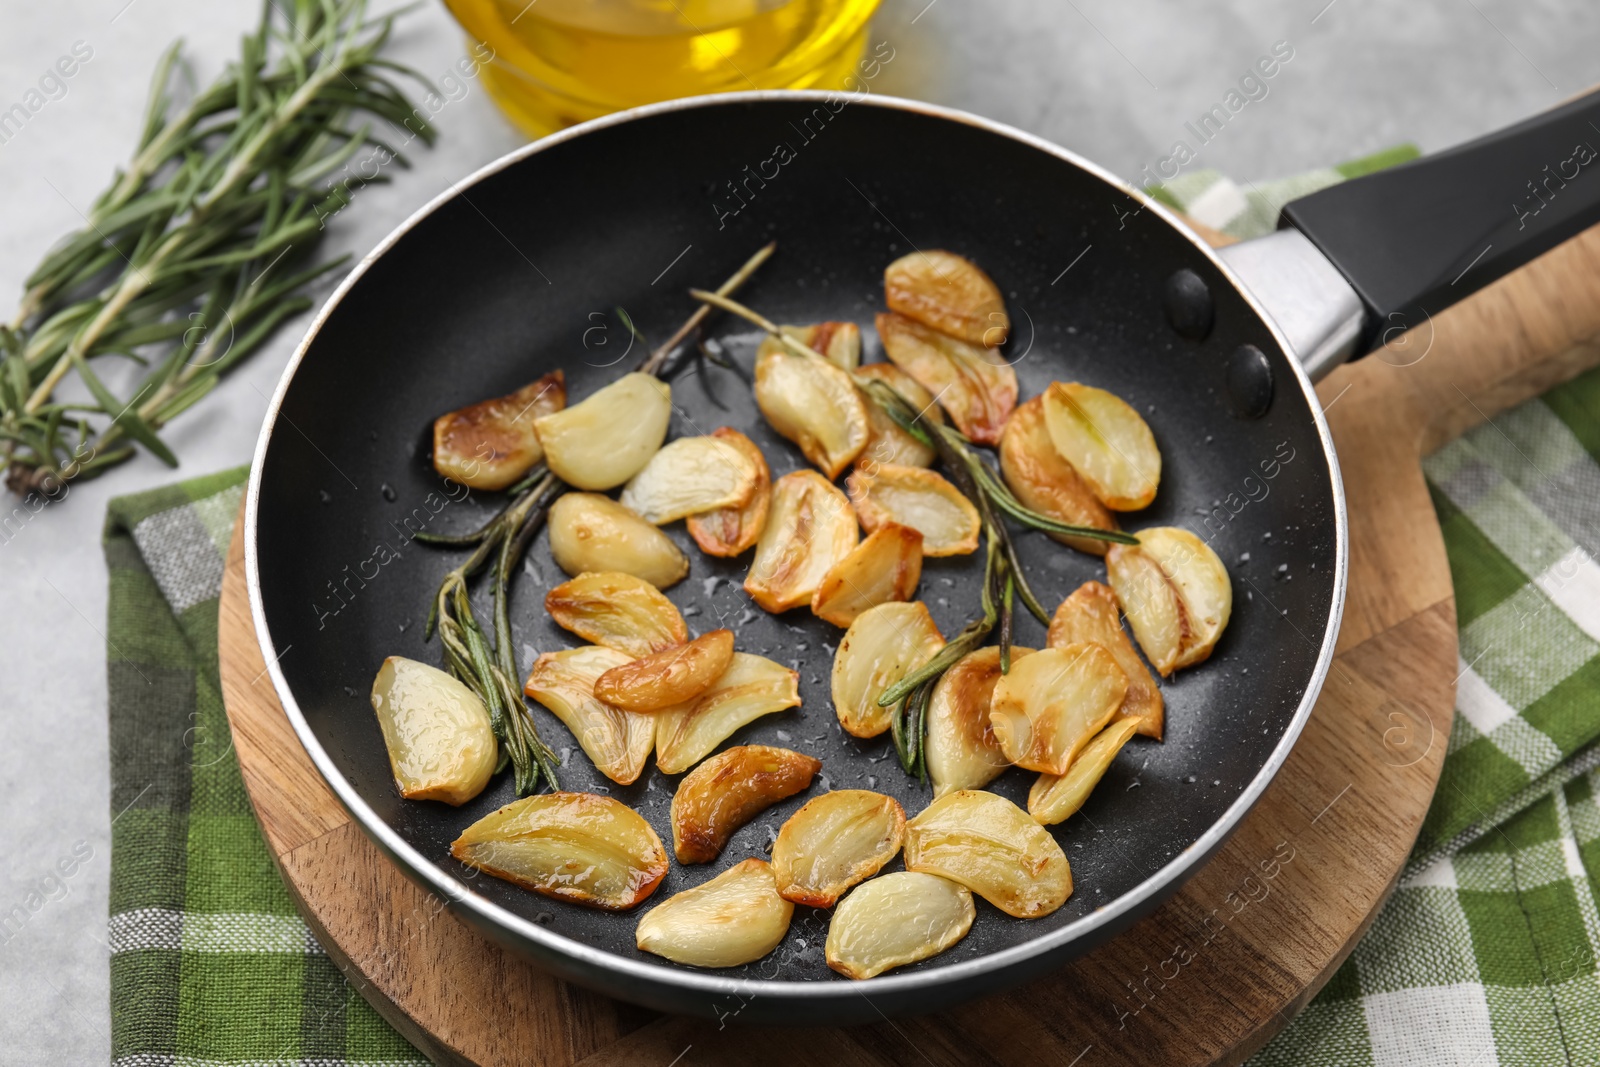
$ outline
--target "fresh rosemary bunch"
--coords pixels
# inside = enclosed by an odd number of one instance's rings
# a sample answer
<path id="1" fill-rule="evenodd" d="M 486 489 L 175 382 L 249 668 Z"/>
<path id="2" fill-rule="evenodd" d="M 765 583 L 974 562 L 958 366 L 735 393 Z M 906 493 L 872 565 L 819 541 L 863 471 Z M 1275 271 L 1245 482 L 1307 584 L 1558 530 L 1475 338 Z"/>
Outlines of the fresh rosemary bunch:
<path id="1" fill-rule="evenodd" d="M 540 738 L 522 696 L 509 619 L 508 592 L 510 578 L 546 516 L 550 504 L 566 487 L 540 465 L 511 492 L 512 502 L 477 531 L 459 538 L 418 532 L 416 539 L 448 546 L 476 546 L 468 558 L 446 575 L 436 594 L 424 632 L 426 639 L 437 629 L 450 672 L 475 692 L 488 710 L 493 730 L 502 743 L 502 767 L 507 757 L 513 767 L 517 795 L 526 795 L 536 789 L 541 772 L 552 789 L 559 788 L 554 754 Z M 492 560 L 490 576 L 494 592 L 493 647 L 473 612 L 468 580 Z"/>
<path id="2" fill-rule="evenodd" d="M 311 306 L 303 287 L 344 260 L 307 265 L 325 221 L 359 186 L 385 180 L 382 174 L 330 184 L 328 179 L 367 145 L 382 162 L 406 160 L 369 130 L 377 118 L 431 144 L 435 133 L 388 74 L 413 74 L 380 57 L 395 15 L 367 19 L 364 0 L 264 0 L 257 30 L 243 38 L 240 55 L 212 85 L 175 107 L 174 86 L 186 72 L 176 42 L 158 62 L 135 154 L 84 216 L 85 227 L 56 245 L 27 279 L 21 304 L 9 323 L 0 327 L 0 465 L 12 490 L 21 493 L 104 472 L 142 447 L 174 467 L 178 460 L 159 436 L 161 427 L 206 396 L 225 372 L 259 346 L 281 322 Z M 114 354 L 145 367 L 132 391 L 120 396 L 103 382 L 94 362 Z M 57 391 L 71 375 L 80 380 L 88 399 L 59 400 Z"/>
<path id="3" fill-rule="evenodd" d="M 980 614 L 928 662 L 888 688 L 879 696 L 878 705 L 895 709 L 890 732 L 902 766 L 908 772 L 926 781 L 925 754 L 926 714 L 934 686 L 946 670 L 970 652 L 983 645 L 998 624 L 1001 673 L 1009 673 L 1014 599 L 1019 596 L 1030 612 L 1048 627 L 1050 616 L 1029 585 L 1002 515 L 1040 531 L 1125 544 L 1138 544 L 1136 538 L 1124 532 L 1065 524 L 1023 506 L 982 458 L 969 439 L 954 428 L 926 416 L 884 381 L 857 374 L 853 379 L 871 401 L 879 405 L 902 429 L 935 450 L 952 481 L 977 507 L 985 536 L 985 569 Z M 826 361 L 826 357 L 786 333 L 764 316 L 722 294 L 691 289 L 694 298 L 748 320 L 801 356 Z"/>

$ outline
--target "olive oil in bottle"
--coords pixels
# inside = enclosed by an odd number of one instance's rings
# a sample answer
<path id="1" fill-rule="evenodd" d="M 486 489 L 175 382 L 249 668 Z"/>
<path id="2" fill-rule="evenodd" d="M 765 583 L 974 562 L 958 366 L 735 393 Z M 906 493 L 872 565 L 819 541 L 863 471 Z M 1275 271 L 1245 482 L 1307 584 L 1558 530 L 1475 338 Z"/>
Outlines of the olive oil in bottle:
<path id="1" fill-rule="evenodd" d="M 754 89 L 843 88 L 864 48 L 868 21 L 879 0 L 445 0 L 473 40 L 488 46 L 494 57 L 481 73 L 486 89 L 513 121 L 532 136 L 630 106 L 706 93 Z"/>

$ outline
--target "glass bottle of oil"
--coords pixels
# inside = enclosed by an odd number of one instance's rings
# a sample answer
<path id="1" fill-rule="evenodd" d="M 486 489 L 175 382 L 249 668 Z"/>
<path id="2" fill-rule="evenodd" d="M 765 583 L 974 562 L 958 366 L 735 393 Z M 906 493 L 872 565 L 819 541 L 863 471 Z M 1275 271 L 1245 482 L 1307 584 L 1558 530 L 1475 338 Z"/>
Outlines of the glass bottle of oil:
<path id="1" fill-rule="evenodd" d="M 470 37 L 488 46 L 495 58 L 482 71 L 485 88 L 514 122 L 532 136 L 627 107 L 696 94 L 749 89 L 840 88 L 863 52 L 868 21 L 879 0 L 445 0 Z"/>

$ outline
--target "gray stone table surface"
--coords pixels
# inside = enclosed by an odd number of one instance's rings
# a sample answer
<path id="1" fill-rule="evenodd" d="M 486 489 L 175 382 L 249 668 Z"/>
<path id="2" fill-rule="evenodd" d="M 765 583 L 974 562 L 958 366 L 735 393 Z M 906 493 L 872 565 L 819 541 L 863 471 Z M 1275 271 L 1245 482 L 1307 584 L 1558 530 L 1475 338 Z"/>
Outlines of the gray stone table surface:
<path id="1" fill-rule="evenodd" d="M 886 0 L 871 32 L 897 51 L 873 89 L 968 109 L 1050 138 L 1131 177 L 1171 152 L 1185 121 L 1210 108 L 1275 41 L 1290 41 L 1295 58 L 1192 164 L 1251 178 L 1283 176 L 1406 140 L 1439 149 L 1538 111 L 1600 80 L 1600 6 L 1573 0 L 1001 0 Z M 185 464 L 175 473 L 146 457 L 72 490 L 66 499 L 0 537 L 0 784 L 6 812 L 0 819 L 0 915 L 11 911 L 81 842 L 93 857 L 20 927 L 0 932 L 0 1064 L 103 1062 L 109 1049 L 106 919 L 110 829 L 104 643 L 106 577 L 98 540 L 108 498 L 248 461 L 269 396 L 307 320 L 292 323 L 166 436 Z M 211 76 L 257 17 L 257 0 L 82 0 L 46 5 L 5 0 L 0 21 L 0 112 L 24 98 L 59 56 L 88 49 L 93 55 L 24 125 L 0 131 L 0 291 L 14 301 L 28 272 L 56 237 L 79 225 L 81 212 L 127 153 L 155 58 L 174 37 L 185 36 L 202 79 Z M 332 228 L 327 253 L 366 252 L 416 207 L 521 141 L 475 84 L 438 116 L 442 143 L 390 186 L 371 189 Z M 461 53 L 461 37 L 436 0 L 405 21 L 392 54 L 427 74 L 440 77 Z M 1 516 L 18 503 L 6 495 Z"/>

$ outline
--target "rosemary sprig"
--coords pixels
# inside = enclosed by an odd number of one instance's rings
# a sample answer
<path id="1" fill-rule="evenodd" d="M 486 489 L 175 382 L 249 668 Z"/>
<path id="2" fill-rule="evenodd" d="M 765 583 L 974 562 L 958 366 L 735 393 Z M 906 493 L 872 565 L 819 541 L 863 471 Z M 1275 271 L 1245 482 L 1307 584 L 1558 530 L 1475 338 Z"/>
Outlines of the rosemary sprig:
<path id="1" fill-rule="evenodd" d="M 853 376 L 859 388 L 903 429 L 934 449 L 955 485 L 975 503 L 984 531 L 985 567 L 980 614 L 925 664 L 885 690 L 878 698 L 879 707 L 892 707 L 891 735 L 904 770 L 926 781 L 925 750 L 926 715 L 933 688 L 943 673 L 968 653 L 982 646 L 998 624 L 1002 674 L 1010 671 L 1014 600 L 1017 596 L 1042 624 L 1049 625 L 1049 615 L 1027 581 L 1003 515 L 1040 531 L 1123 544 L 1138 544 L 1136 538 L 1122 532 L 1065 524 L 1025 507 L 978 454 L 971 441 L 953 427 L 929 418 L 885 382 L 863 375 Z M 826 361 L 826 356 L 784 333 L 767 318 L 723 294 L 691 289 L 694 298 L 750 321 L 799 355 Z"/>
<path id="2" fill-rule="evenodd" d="M 703 302 L 669 339 L 656 349 L 639 369 L 642 373 L 657 374 L 668 357 L 710 314 L 711 308 Z M 739 289 L 776 250 L 777 244 L 773 241 L 762 247 L 715 292 L 718 297 L 726 298 Z M 635 336 L 640 336 L 629 321 L 627 326 Z"/>
<path id="3" fill-rule="evenodd" d="M 455 544 L 475 543 L 474 551 L 442 580 L 423 633 L 429 638 L 437 628 L 450 672 L 473 690 L 488 710 L 494 732 L 503 745 L 502 754 L 513 766 L 517 795 L 532 793 L 542 773 L 551 788 L 559 788 L 555 756 L 541 739 L 521 693 L 508 612 L 508 582 L 525 549 L 546 516 L 550 503 L 566 486 L 541 468 L 519 486 L 512 502 L 475 534 L 445 542 Z M 494 592 L 494 642 L 492 647 L 472 608 L 468 580 L 493 560 L 489 575 Z M 427 538 L 438 544 L 443 538 Z"/>
<path id="4" fill-rule="evenodd" d="M 376 118 L 430 144 L 435 132 L 386 72 L 412 73 L 378 57 L 392 29 L 394 14 L 367 20 L 364 0 L 264 0 L 258 28 L 242 40 L 240 55 L 214 83 L 175 109 L 173 91 L 183 69 L 179 43 L 166 50 L 157 66 L 135 154 L 88 210 L 84 228 L 53 247 L 26 281 L 25 294 L 10 324 L 0 326 L 0 468 L 16 493 L 101 473 L 143 448 L 174 467 L 178 462 L 157 431 L 213 389 L 223 373 L 260 346 L 280 323 L 310 306 L 304 286 L 345 261 L 308 264 L 326 219 L 360 186 L 386 180 L 381 174 L 330 183 L 329 178 L 367 145 L 404 166 L 404 157 L 369 131 Z M 104 383 L 94 363 L 111 354 L 131 359 L 146 368 L 129 393 L 120 396 Z M 70 375 L 80 379 L 91 401 L 63 403 L 56 391 Z"/>

